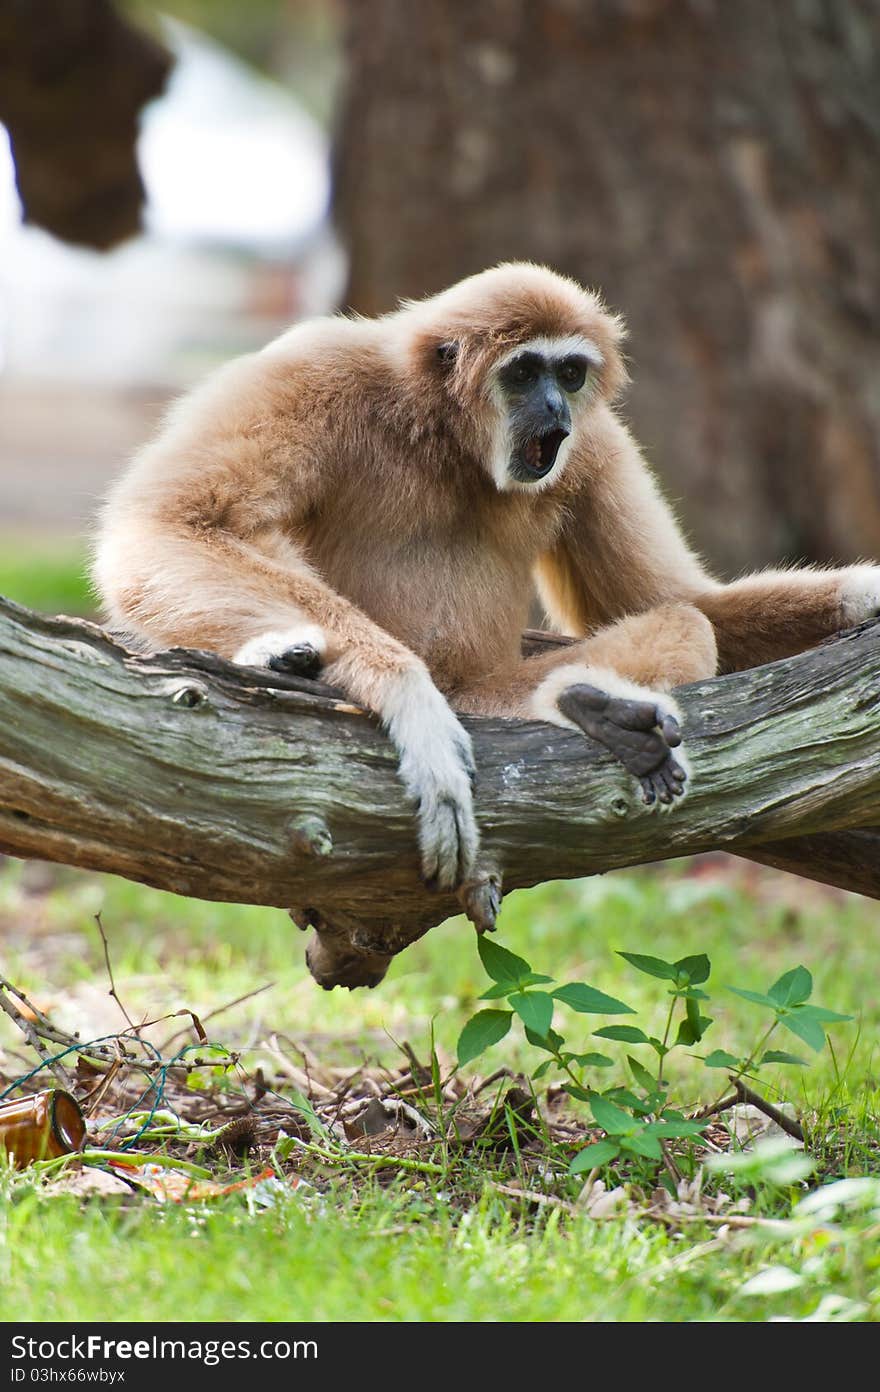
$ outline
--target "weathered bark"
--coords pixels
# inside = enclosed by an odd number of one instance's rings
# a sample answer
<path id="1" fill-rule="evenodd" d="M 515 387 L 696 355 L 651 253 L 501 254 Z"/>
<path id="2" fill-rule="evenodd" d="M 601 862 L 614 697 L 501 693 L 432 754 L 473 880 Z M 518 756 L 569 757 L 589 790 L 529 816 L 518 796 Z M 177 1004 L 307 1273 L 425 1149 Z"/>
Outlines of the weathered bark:
<path id="1" fill-rule="evenodd" d="M 348 1 L 347 86 L 337 150 L 337 218 L 352 257 L 348 303 L 367 314 L 392 308 L 397 297 L 429 293 L 502 259 L 535 258 L 598 288 L 629 321 L 633 381 L 626 410 L 701 549 L 728 573 L 790 557 L 839 562 L 880 553 L 880 179 L 880 7 L 872 0 L 739 0 L 486 0 Z"/>
<path id="2" fill-rule="evenodd" d="M 310 965 L 322 984 L 373 984 L 392 955 L 459 908 L 454 895 L 429 893 L 419 879 L 414 816 L 397 778 L 394 752 L 375 720 L 316 683 L 239 669 L 209 654 L 175 651 L 148 657 L 129 654 L 93 624 L 39 616 L 0 600 L 0 851 L 115 873 L 185 895 L 288 907 L 320 930 L 310 949 Z M 681 689 L 687 744 L 694 768 L 692 791 L 668 816 L 644 808 L 632 780 L 597 746 L 576 734 L 534 722 L 470 719 L 480 777 L 476 806 L 487 864 L 509 889 L 717 848 L 765 860 L 880 897 L 879 833 L 846 831 L 880 824 L 880 626 L 865 627 L 792 660 Z"/>
<path id="3" fill-rule="evenodd" d="M 144 191 L 136 157 L 137 124 L 141 106 L 162 91 L 172 60 L 159 44 L 127 23 L 107 0 L 0 0 L 0 119 L 8 128 L 25 219 L 68 241 L 106 250 L 139 230 Z"/>

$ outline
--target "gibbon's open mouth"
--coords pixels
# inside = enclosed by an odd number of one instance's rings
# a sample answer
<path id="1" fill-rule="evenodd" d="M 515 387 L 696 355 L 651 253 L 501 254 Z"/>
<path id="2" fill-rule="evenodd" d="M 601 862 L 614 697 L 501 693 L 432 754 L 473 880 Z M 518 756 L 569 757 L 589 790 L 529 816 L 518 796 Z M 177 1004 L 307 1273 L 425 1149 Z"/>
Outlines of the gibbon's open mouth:
<path id="1" fill-rule="evenodd" d="M 555 464 L 559 449 L 569 432 L 559 427 L 541 435 L 534 436 L 526 440 L 520 451 L 521 458 L 529 475 L 537 479 L 545 477 Z"/>

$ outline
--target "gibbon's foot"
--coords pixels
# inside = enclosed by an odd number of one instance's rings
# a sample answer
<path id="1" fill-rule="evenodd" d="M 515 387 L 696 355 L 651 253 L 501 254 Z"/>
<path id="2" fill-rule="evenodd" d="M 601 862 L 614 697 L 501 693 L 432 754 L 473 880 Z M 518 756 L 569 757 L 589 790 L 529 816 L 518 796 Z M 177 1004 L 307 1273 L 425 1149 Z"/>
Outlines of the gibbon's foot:
<path id="1" fill-rule="evenodd" d="M 589 736 L 607 748 L 641 784 L 644 802 L 649 805 L 659 802 L 668 805 L 684 794 L 687 771 L 673 756 L 671 749 L 680 746 L 682 738 L 677 718 L 654 701 L 617 697 L 588 684 L 577 684 L 565 689 L 556 700 L 559 710 Z"/>
<path id="2" fill-rule="evenodd" d="M 302 642 L 291 646 L 281 653 L 270 657 L 266 664 L 270 670 L 310 679 L 316 679 L 322 670 L 323 662 L 322 654 L 311 643 Z"/>
<path id="3" fill-rule="evenodd" d="M 501 877 L 499 873 L 490 871 L 481 874 L 463 884 L 458 892 L 459 901 L 464 912 L 476 929 L 478 934 L 495 931 L 497 916 L 500 910 L 502 899 Z"/>

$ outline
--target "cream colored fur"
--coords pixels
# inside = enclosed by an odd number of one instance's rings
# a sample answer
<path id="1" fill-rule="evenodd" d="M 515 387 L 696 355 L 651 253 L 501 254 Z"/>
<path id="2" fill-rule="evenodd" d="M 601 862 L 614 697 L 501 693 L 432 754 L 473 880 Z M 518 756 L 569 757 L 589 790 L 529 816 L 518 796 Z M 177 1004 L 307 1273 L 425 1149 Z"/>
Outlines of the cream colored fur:
<path id="1" fill-rule="evenodd" d="M 711 578 L 688 546 L 613 403 L 626 379 L 619 348 L 623 327 L 595 295 L 540 266 L 499 266 L 378 320 L 326 319 L 298 325 L 272 344 L 223 368 L 176 406 L 109 493 L 96 542 L 94 576 L 109 622 L 154 647 L 176 645 L 214 650 L 235 660 L 268 662 L 273 649 L 310 637 L 323 652 L 326 678 L 381 716 L 398 750 L 404 786 L 418 803 L 423 873 L 445 887 L 469 877 L 478 851 L 470 788 L 471 743 L 453 711 L 534 712 L 563 725 L 551 698 L 567 665 L 653 690 L 794 651 L 878 610 L 880 575 L 876 568 L 766 574 L 725 586 Z M 509 487 L 503 471 L 505 422 L 494 383 L 499 361 L 533 341 L 586 343 L 594 365 L 572 406 L 573 432 L 541 487 Z M 553 624 L 583 639 L 582 649 L 523 661 L 519 648 L 536 581 Z M 452 362 L 437 351 L 448 342 L 457 345 Z"/>

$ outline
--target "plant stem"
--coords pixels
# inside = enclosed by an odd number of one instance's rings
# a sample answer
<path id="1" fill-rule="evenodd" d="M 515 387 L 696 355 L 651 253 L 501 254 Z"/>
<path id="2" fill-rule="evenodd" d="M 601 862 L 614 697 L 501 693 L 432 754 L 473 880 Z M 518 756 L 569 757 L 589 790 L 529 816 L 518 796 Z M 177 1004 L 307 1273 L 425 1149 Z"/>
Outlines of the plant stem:
<path id="1" fill-rule="evenodd" d="M 65 1168 L 67 1164 L 74 1161 L 99 1166 L 119 1164 L 124 1166 L 135 1167 L 141 1164 L 154 1164 L 161 1167 L 177 1169 L 195 1178 L 204 1179 L 212 1179 L 211 1171 L 175 1157 L 161 1154 L 148 1154 L 132 1151 L 112 1151 L 100 1149 L 85 1149 L 44 1162 L 38 1162 L 40 1173 L 45 1174 Z"/>
<path id="2" fill-rule="evenodd" d="M 735 1074 L 729 1075 L 729 1081 L 736 1089 L 743 1075 L 749 1071 L 758 1053 L 762 1051 L 779 1022 L 778 1017 L 774 1019 Z M 707 1115 L 719 1109 L 719 1105 L 725 1097 L 726 1089 L 723 1089 L 718 1098 L 702 1114 Z"/>
<path id="3" fill-rule="evenodd" d="M 335 1154 L 311 1143 L 295 1140 L 299 1148 L 331 1164 L 342 1165 L 351 1161 L 368 1163 L 377 1168 L 382 1168 L 394 1166 L 407 1170 L 441 1176 L 445 1176 L 447 1172 L 445 1167 L 430 1162 L 389 1155 L 380 1155 L 354 1151 Z"/>
<path id="4" fill-rule="evenodd" d="M 673 995 L 667 1017 L 662 1043 L 663 1052 L 660 1057 L 657 1079 L 657 1092 L 662 1091 L 663 1074 L 668 1040 L 672 1024 L 673 1017 L 677 996 Z"/>

